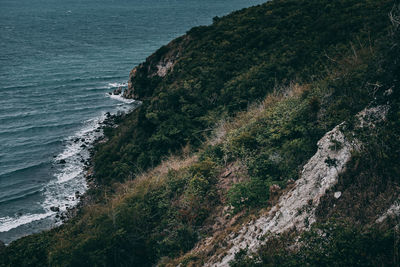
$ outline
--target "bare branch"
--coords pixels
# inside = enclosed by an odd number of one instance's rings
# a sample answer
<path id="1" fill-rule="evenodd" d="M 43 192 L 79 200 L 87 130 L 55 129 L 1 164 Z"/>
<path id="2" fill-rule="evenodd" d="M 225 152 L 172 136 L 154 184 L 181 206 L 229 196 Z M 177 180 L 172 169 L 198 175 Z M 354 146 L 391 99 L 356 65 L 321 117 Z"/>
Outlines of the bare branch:
<path id="1" fill-rule="evenodd" d="M 391 22 L 395 28 L 396 30 L 400 24 L 400 17 L 399 13 L 400 9 L 400 5 L 394 5 L 392 9 L 389 13 L 389 18 Z"/>

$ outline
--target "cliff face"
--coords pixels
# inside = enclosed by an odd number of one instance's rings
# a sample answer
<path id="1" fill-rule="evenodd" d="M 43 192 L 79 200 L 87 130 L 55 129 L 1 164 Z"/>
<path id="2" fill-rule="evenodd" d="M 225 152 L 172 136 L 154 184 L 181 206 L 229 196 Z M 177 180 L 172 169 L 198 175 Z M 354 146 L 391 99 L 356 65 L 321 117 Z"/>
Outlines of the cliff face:
<path id="1" fill-rule="evenodd" d="M 123 97 L 130 99 L 135 99 L 139 100 L 143 97 L 151 95 L 149 91 L 143 89 L 147 88 L 146 83 L 151 83 L 150 80 L 155 80 L 158 78 L 163 78 L 167 75 L 169 71 L 172 71 L 174 66 L 179 59 L 182 55 L 185 46 L 187 46 L 190 38 L 186 35 L 171 42 L 167 45 L 162 47 L 153 54 L 147 58 L 145 62 L 137 66 L 130 72 L 128 80 L 128 84 L 127 89 L 125 89 L 123 93 Z M 141 86 L 146 88 L 136 89 L 135 87 L 141 88 Z"/>

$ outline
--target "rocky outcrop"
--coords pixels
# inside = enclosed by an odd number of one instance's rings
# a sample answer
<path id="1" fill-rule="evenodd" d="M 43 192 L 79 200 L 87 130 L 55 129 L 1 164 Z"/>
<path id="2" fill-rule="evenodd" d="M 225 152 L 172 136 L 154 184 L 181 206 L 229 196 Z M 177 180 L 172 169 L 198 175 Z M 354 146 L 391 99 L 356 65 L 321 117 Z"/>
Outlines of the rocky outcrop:
<path id="1" fill-rule="evenodd" d="M 57 206 L 54 206 L 50 207 L 50 210 L 54 212 L 59 212 L 60 210 L 61 209 Z"/>
<path id="2" fill-rule="evenodd" d="M 175 63 L 176 59 L 177 58 L 167 58 L 166 61 L 160 61 L 159 64 L 156 65 L 157 69 L 157 72 L 152 74 L 154 76 L 164 77 L 170 69 L 172 69 Z"/>
<path id="3" fill-rule="evenodd" d="M 131 71 L 129 76 L 127 89 L 123 93 L 123 97 L 131 99 L 140 99 L 142 96 L 136 91 L 138 91 L 136 87 L 140 86 L 138 80 L 146 80 L 151 79 L 156 77 L 163 78 L 171 71 L 172 71 L 176 63 L 182 55 L 183 49 L 186 45 L 190 38 L 186 35 L 181 38 L 179 38 L 171 42 L 167 45 L 161 48 L 149 57 L 147 58 L 145 62 L 140 64 Z"/>
<path id="4" fill-rule="evenodd" d="M 398 218 L 400 215 L 400 199 L 398 199 L 389 207 L 387 211 L 382 214 L 376 221 L 376 223 L 382 223 L 388 218 Z"/>
<path id="5" fill-rule="evenodd" d="M 139 97 L 135 96 L 135 89 L 133 85 L 133 80 L 135 79 L 138 68 L 139 68 L 143 65 L 142 64 L 132 69 L 129 75 L 128 84 L 128 86 L 125 91 L 124 89 L 123 96 L 123 97 L 129 99 L 134 99 Z"/>
<path id="6" fill-rule="evenodd" d="M 234 259 L 235 254 L 242 249 L 246 249 L 250 252 L 254 252 L 258 248 L 265 242 L 262 237 L 269 233 L 277 234 L 294 229 L 300 231 L 307 230 L 316 220 L 315 212 L 322 196 L 337 183 L 339 174 L 344 171 L 347 164 L 351 158 L 352 151 L 359 149 L 360 145 L 356 138 L 348 139 L 343 130 L 344 122 L 324 135 L 318 142 L 318 150 L 303 168 L 300 179 L 297 180 L 293 188 L 285 194 L 281 196 L 277 204 L 265 215 L 260 217 L 244 226 L 236 233 L 229 235 L 225 241 L 227 250 L 221 255 L 214 255 L 205 266 L 228 266 L 230 261 Z M 361 111 L 357 116 L 359 122 L 357 127 L 374 127 L 375 123 L 385 118 L 388 110 L 388 106 L 379 106 Z M 336 192 L 334 197 L 339 198 L 340 194 Z"/>
<path id="7" fill-rule="evenodd" d="M 119 87 L 113 91 L 112 94 L 115 95 L 120 95 L 122 92 L 122 87 Z"/>
<path id="8" fill-rule="evenodd" d="M 133 69 L 130 73 L 128 82 L 128 86 L 126 90 L 124 90 L 123 95 L 124 98 L 133 99 L 138 99 L 141 97 L 137 93 L 135 87 L 135 82 L 138 72 L 143 72 L 143 68 L 146 68 L 146 65 L 148 65 L 146 72 L 146 78 L 151 78 L 157 76 L 161 78 L 165 77 L 169 71 L 173 68 L 176 62 L 179 57 L 179 54 L 174 54 L 172 55 L 166 55 L 162 57 L 159 61 L 153 62 L 148 59 L 145 64 L 141 64 Z"/>

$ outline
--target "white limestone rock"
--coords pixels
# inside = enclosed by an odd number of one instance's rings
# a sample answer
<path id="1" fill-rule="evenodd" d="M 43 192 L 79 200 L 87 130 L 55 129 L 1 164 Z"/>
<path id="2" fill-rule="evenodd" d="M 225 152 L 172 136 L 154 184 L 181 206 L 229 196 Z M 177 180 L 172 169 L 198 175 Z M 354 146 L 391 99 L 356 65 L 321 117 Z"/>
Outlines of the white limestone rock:
<path id="1" fill-rule="evenodd" d="M 325 134 L 318 142 L 318 150 L 303 168 L 300 178 L 295 182 L 295 186 L 288 192 L 280 198 L 277 204 L 272 208 L 268 214 L 257 219 L 249 223 L 239 230 L 238 234 L 233 234 L 226 240 L 228 249 L 221 260 L 218 259 L 219 255 L 214 255 L 205 266 L 229 266 L 229 262 L 234 259 L 235 254 L 240 250 L 247 248 L 248 252 L 254 252 L 266 241 L 262 241 L 261 237 L 268 233 L 278 234 L 294 228 L 300 231 L 307 230 L 316 220 L 315 212 L 320 202 L 321 197 L 331 188 L 336 184 L 340 173 L 344 171 L 346 164 L 351 158 L 351 152 L 360 148 L 357 140 L 349 141 L 341 130 L 343 123 Z M 383 120 L 386 116 L 388 110 L 388 106 L 380 106 L 362 110 L 357 116 L 359 123 L 358 127 L 374 127 L 374 123 Z M 337 192 L 333 195 L 337 198 L 341 197 L 341 192 Z M 336 146 L 333 146 L 332 140 Z"/>

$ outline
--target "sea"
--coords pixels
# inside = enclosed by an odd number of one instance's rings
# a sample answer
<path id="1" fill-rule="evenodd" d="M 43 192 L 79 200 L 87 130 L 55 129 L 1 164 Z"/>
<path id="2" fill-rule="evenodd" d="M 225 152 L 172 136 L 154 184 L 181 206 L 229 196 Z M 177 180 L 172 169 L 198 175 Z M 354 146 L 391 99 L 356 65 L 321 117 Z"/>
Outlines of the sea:
<path id="1" fill-rule="evenodd" d="M 7 244 L 23 236 L 49 229 L 61 223 L 57 216 L 57 208 L 62 212 L 78 203 L 77 195 L 85 192 L 87 186 L 84 176 L 86 163 L 90 156 L 89 149 L 102 132 L 98 129 L 108 113 L 128 112 L 137 107 L 137 102 L 116 96 L 111 96 L 107 93 L 126 84 L 130 70 L 143 61 L 158 48 L 188 31 L 191 27 L 211 24 L 213 17 L 226 15 L 232 11 L 259 4 L 266 0 L 0 0 L 0 239 Z"/>

